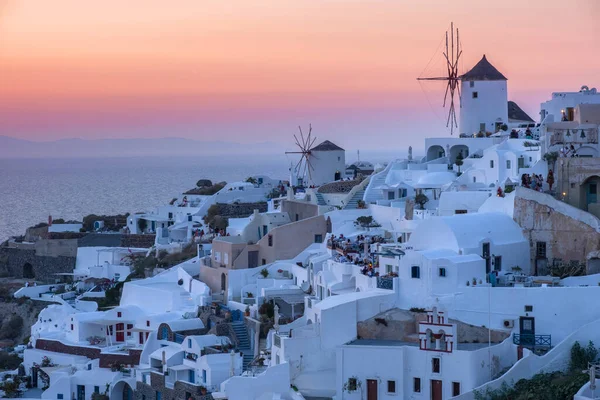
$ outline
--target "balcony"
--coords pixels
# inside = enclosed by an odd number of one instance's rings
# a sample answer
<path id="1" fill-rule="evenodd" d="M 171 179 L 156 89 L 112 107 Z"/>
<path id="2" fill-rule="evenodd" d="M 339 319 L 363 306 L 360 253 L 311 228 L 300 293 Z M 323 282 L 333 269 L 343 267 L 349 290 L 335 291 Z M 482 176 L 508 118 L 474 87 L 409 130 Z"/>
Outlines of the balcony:
<path id="1" fill-rule="evenodd" d="M 551 348 L 551 335 L 543 335 L 525 334 L 521 334 L 513 333 L 513 342 L 514 344 L 528 348 Z"/>
<path id="2" fill-rule="evenodd" d="M 598 144 L 598 129 L 569 129 L 567 130 L 561 130 L 552 132 L 550 136 L 550 145 L 563 144 Z M 583 137 L 582 134 L 582 130 L 583 132 Z"/>

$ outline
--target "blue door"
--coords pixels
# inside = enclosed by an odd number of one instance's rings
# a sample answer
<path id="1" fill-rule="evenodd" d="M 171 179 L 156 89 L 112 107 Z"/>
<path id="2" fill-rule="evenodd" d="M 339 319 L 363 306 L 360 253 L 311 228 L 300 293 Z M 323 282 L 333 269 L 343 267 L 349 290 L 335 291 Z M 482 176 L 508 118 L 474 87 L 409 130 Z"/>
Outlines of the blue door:
<path id="1" fill-rule="evenodd" d="M 587 204 L 596 203 L 597 203 L 597 184 L 595 183 L 590 183 L 588 184 L 587 197 Z"/>
<path id="2" fill-rule="evenodd" d="M 189 382 L 193 384 L 194 382 L 195 384 L 195 370 L 189 370 Z"/>
<path id="3" fill-rule="evenodd" d="M 85 386 L 83 385 L 77 385 L 77 400 L 86 400 L 85 395 Z"/>

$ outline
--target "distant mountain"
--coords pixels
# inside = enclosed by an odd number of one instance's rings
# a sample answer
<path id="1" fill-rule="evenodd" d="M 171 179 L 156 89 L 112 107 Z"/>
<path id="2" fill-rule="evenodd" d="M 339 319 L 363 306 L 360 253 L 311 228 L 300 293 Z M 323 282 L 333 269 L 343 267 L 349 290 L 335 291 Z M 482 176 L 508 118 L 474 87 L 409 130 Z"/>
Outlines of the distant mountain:
<path id="1" fill-rule="evenodd" d="M 4 136 L 0 136 L 0 158 L 76 158 L 154 156 L 168 155 L 195 156 L 203 157 L 207 156 L 261 154 L 282 154 L 284 150 L 283 145 L 268 142 L 254 143 L 238 143 L 218 141 L 201 141 L 183 138 L 131 139 L 100 139 L 96 140 L 78 139 L 63 139 L 54 141 L 36 142 Z"/>

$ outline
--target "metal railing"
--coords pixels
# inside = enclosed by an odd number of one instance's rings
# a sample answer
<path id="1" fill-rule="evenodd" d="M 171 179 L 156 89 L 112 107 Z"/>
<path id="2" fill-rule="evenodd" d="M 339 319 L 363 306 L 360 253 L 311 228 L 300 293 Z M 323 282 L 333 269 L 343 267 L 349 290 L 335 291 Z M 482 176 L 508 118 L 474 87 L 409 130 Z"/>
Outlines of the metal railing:
<path id="1" fill-rule="evenodd" d="M 551 347 L 551 335 L 520 334 L 514 333 L 513 336 L 513 342 L 514 344 L 526 347 Z"/>
<path id="2" fill-rule="evenodd" d="M 377 279 L 377 288 L 384 289 L 393 290 L 393 277 L 389 276 L 378 276 Z"/>

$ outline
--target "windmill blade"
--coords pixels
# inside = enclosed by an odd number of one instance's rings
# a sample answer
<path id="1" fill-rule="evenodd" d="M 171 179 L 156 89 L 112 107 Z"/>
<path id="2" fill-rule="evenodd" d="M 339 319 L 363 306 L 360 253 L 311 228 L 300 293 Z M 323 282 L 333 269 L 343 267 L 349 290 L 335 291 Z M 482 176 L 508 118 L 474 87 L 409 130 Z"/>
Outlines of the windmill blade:
<path id="1" fill-rule="evenodd" d="M 316 143 L 317 137 L 314 137 L 308 148 L 309 150 L 313 148 L 315 141 Z"/>
<path id="2" fill-rule="evenodd" d="M 304 146 L 305 146 L 305 139 L 301 128 L 299 125 L 299 129 L 301 137 L 301 141 L 302 145 L 301 147 L 304 152 L 306 150 Z"/>
<path id="3" fill-rule="evenodd" d="M 447 96 L 451 86 L 451 81 L 448 81 L 448 83 L 446 87 L 445 95 L 444 96 L 443 107 L 447 106 L 446 105 Z"/>
<path id="4" fill-rule="evenodd" d="M 301 148 L 303 147 L 301 146 L 299 141 L 296 135 L 293 135 L 296 142 L 296 145 Z"/>

